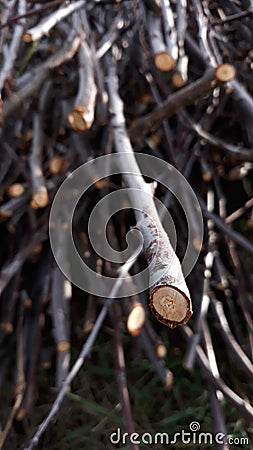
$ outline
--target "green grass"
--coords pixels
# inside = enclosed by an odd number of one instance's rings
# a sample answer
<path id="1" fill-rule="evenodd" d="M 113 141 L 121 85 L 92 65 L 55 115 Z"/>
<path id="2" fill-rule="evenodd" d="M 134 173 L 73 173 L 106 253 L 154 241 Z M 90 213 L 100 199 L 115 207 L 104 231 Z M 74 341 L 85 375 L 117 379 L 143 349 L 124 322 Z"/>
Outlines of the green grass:
<path id="1" fill-rule="evenodd" d="M 122 414 L 113 361 L 113 340 L 105 326 L 98 338 L 91 355 L 80 371 L 72 386 L 72 392 L 68 394 L 55 420 L 49 427 L 40 442 L 38 448 L 45 450 L 88 450 L 94 448 L 101 450 L 120 448 L 125 450 L 130 449 L 129 445 L 113 445 L 110 441 L 110 434 L 120 428 L 122 434 L 126 431 L 122 419 Z M 208 392 L 197 366 L 192 375 L 182 368 L 182 354 L 178 348 L 170 348 L 166 360 L 166 366 L 174 372 L 174 384 L 170 390 L 165 389 L 148 360 L 144 356 L 139 359 L 134 359 L 132 337 L 125 335 L 123 340 L 127 364 L 127 378 L 132 408 L 133 419 L 136 432 L 140 434 L 149 433 L 154 439 L 155 433 L 168 433 L 171 437 L 182 430 L 189 431 L 189 426 L 192 421 L 200 422 L 202 432 L 212 432 L 213 428 Z M 52 387 L 54 383 L 53 371 L 39 370 L 38 400 L 32 414 L 27 420 L 26 427 L 28 434 L 34 432 L 36 425 L 40 423 L 49 411 L 57 391 Z M 243 421 L 238 419 L 238 414 L 224 399 L 223 403 L 229 434 L 239 437 L 252 437 L 252 430 L 247 429 Z M 28 440 L 24 432 L 15 423 L 15 429 L 11 433 L 10 438 L 5 446 L 6 450 L 13 450 Z M 195 450 L 210 449 L 215 447 L 207 444 L 205 446 L 192 443 L 188 446 L 177 443 L 171 447 L 166 444 L 145 444 L 141 443 L 140 448 L 147 449 L 190 448 Z M 249 449 L 252 447 L 240 445 L 231 448 Z M 78 349 L 73 352 L 77 356 Z"/>

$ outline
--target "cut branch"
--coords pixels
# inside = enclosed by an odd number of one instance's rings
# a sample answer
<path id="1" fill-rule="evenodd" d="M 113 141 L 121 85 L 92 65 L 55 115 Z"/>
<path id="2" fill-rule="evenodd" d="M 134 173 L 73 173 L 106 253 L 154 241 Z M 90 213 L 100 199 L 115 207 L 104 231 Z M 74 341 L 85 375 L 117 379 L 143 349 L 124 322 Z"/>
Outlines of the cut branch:
<path id="1" fill-rule="evenodd" d="M 171 58 L 172 68 L 174 68 L 175 67 L 178 56 L 177 39 L 177 35 L 173 16 L 173 12 L 171 8 L 170 0 L 161 0 L 162 13 L 163 19 L 165 38 L 167 50 Z"/>
<path id="2" fill-rule="evenodd" d="M 135 191 L 131 196 L 132 207 L 134 208 L 137 221 L 137 227 L 141 231 L 144 241 L 144 248 L 149 265 L 150 285 L 150 306 L 158 320 L 170 327 L 174 327 L 178 324 L 186 323 L 192 314 L 191 302 L 189 292 L 182 272 L 180 263 L 172 247 L 168 236 L 162 227 L 150 190 L 150 185 L 145 182 L 142 176 L 134 156 L 133 151 L 125 126 L 125 120 L 123 112 L 123 103 L 118 92 L 118 84 L 115 69 L 112 65 L 108 69 L 108 90 L 110 106 L 112 115 L 111 122 L 116 150 L 118 153 L 123 155 L 121 166 L 124 180 L 128 187 L 140 190 L 137 196 Z M 129 173 L 124 173 L 126 164 L 128 169 Z"/>
<path id="3" fill-rule="evenodd" d="M 83 39 L 80 46 L 78 55 L 79 59 L 79 87 L 73 110 L 69 115 L 69 121 L 72 128 L 76 131 L 83 132 L 89 130 L 93 124 L 94 118 L 95 105 L 97 90 L 94 78 L 94 65 L 92 56 L 91 51 L 85 39 Z"/>
<path id="4" fill-rule="evenodd" d="M 44 35 L 47 35 L 52 28 L 58 23 L 71 14 L 75 11 L 79 10 L 81 8 L 86 4 L 86 0 L 79 0 L 79 1 L 72 3 L 64 5 L 44 19 L 39 24 L 32 28 L 26 31 L 23 35 L 23 40 L 28 43 L 38 40 Z"/>
<path id="5" fill-rule="evenodd" d="M 44 139 L 43 124 L 42 116 L 41 112 L 35 112 L 33 119 L 33 133 L 32 148 L 31 155 L 29 160 L 31 173 L 32 187 L 33 192 L 31 204 L 32 208 L 44 208 L 48 203 L 48 194 L 42 168 L 43 164 L 43 143 Z"/>
<path id="6" fill-rule="evenodd" d="M 154 63 L 158 70 L 163 71 L 169 71 L 173 69 L 175 65 L 175 62 L 170 54 L 168 53 L 161 30 L 161 22 L 160 18 L 153 13 L 149 11 L 148 20 L 148 29 L 149 37 L 153 52 Z"/>
<path id="7" fill-rule="evenodd" d="M 136 140 L 142 136 L 158 128 L 164 119 L 168 118 L 177 112 L 181 108 L 192 104 L 197 100 L 205 96 L 210 93 L 217 83 L 216 76 L 216 71 L 213 69 L 209 69 L 202 77 L 194 82 L 175 93 L 170 95 L 161 105 L 145 116 L 135 121 L 135 123 L 130 127 L 129 132 L 130 137 L 132 140 Z"/>
<path id="8" fill-rule="evenodd" d="M 12 113 L 17 110 L 22 103 L 24 101 L 32 95 L 37 93 L 38 90 L 43 83 L 50 75 L 50 71 L 53 70 L 72 58 L 78 49 L 80 44 L 80 37 L 76 35 L 75 31 L 70 34 L 69 38 L 64 46 L 60 50 L 39 66 L 34 69 L 29 78 L 24 86 L 14 93 L 12 93 L 9 99 L 4 102 L 3 108 L 1 116 L 1 120 L 3 121 Z"/>

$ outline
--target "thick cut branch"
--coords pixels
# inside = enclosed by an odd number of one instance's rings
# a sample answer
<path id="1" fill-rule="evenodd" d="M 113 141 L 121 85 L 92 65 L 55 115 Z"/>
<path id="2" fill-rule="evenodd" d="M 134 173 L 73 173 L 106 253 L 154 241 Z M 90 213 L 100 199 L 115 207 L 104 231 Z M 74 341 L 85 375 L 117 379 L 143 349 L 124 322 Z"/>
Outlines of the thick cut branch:
<path id="1" fill-rule="evenodd" d="M 133 209 L 134 208 L 137 221 L 137 226 L 141 232 L 144 240 L 144 248 L 149 265 L 150 285 L 150 306 L 158 320 L 170 327 L 174 327 L 178 324 L 186 323 L 192 314 L 190 295 L 184 279 L 179 261 L 172 247 L 168 236 L 164 230 L 160 221 L 150 190 L 150 186 L 144 181 L 134 156 L 133 151 L 125 126 L 125 120 L 123 112 L 123 103 L 118 93 L 117 80 L 114 67 L 110 67 L 108 75 L 108 89 L 110 105 L 112 115 L 111 122 L 113 131 L 115 146 L 118 153 L 123 155 L 122 162 L 122 169 L 124 181 L 129 188 L 138 189 L 139 194 L 134 193 L 130 195 Z M 126 164 L 128 169 L 129 173 L 125 173 Z"/>
<path id="2" fill-rule="evenodd" d="M 148 18 L 148 29 L 149 37 L 153 52 L 154 63 L 158 70 L 163 71 L 169 71 L 173 69 L 175 65 L 175 62 L 171 56 L 168 52 L 165 45 L 161 30 L 161 19 L 151 12 L 150 11 Z"/>

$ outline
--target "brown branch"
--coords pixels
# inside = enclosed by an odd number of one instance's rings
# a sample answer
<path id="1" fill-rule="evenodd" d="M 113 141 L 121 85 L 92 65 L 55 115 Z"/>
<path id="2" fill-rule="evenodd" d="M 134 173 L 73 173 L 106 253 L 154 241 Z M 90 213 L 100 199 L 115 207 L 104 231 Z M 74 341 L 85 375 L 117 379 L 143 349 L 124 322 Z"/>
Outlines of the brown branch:
<path id="1" fill-rule="evenodd" d="M 248 199 L 243 206 L 239 208 L 228 216 L 225 219 L 226 224 L 230 224 L 239 218 L 249 209 L 253 207 L 253 198 Z"/>

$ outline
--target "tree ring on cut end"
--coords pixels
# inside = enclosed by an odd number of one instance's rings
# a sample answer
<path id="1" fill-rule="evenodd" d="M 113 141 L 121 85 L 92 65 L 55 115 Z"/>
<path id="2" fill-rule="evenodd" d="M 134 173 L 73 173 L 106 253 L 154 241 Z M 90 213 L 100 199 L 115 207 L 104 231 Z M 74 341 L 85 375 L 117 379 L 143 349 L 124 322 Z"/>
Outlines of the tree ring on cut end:
<path id="1" fill-rule="evenodd" d="M 185 324 L 191 316 L 192 312 L 190 308 L 190 302 L 187 296 L 181 291 L 177 288 L 170 286 L 164 285 L 166 286 L 158 286 L 151 291 L 150 298 L 150 307 L 157 319 L 159 321 L 172 328 L 179 324 Z"/>

